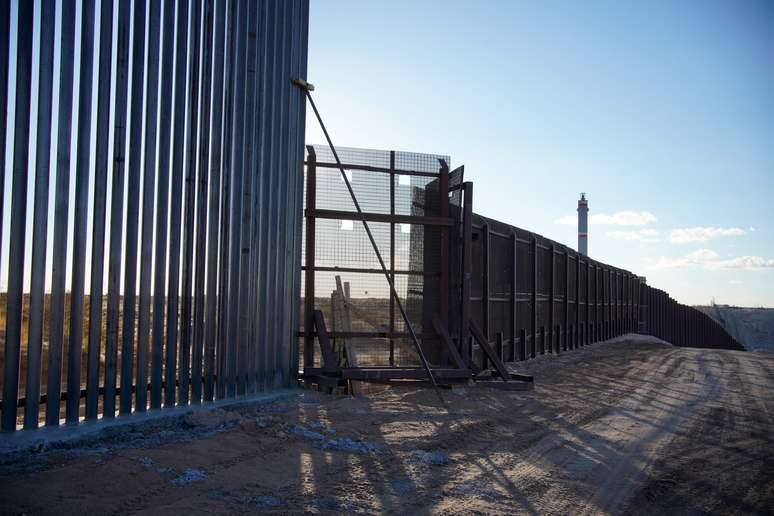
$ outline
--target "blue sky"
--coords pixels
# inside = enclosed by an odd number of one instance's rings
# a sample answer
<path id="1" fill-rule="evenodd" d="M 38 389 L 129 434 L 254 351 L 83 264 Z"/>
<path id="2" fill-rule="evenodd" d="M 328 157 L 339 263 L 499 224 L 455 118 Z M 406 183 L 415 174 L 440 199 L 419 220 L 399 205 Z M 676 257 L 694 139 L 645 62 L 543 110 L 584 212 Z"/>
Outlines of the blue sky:
<path id="1" fill-rule="evenodd" d="M 317 85 L 315 97 L 336 144 L 452 155 L 452 165 L 466 164 L 467 179 L 475 182 L 475 211 L 576 246 L 575 208 L 579 192 L 587 191 L 590 205 L 590 254 L 597 259 L 632 270 L 684 303 L 726 303 L 774 307 L 774 36 L 774 2 L 531 2 L 373 1 L 311 0 L 308 79 Z M 7 135 L 6 176 L 0 288 L 6 288 L 13 133 Z M 324 138 L 309 111 L 307 142 L 322 143 Z M 60 13 L 58 9 L 54 92 L 58 91 Z M 11 56 L 15 56 L 17 4 L 12 1 Z M 40 3 L 36 1 L 34 48 L 39 46 Z M 33 59 L 32 99 L 37 95 L 37 51 Z M 31 237 L 32 173 L 28 190 L 28 232 Z M 11 59 L 9 98 L 14 99 L 15 61 Z M 76 9 L 76 34 L 80 34 L 81 6 Z M 49 221 L 48 255 L 50 260 L 53 222 Z M 30 151 L 34 157 L 35 127 L 32 123 Z M 30 113 L 34 121 L 38 107 L 33 101 Z M 75 56 L 80 55 L 80 38 L 76 38 Z M 53 206 L 53 175 L 48 206 Z M 14 106 L 11 100 L 8 119 L 11 124 Z M 78 92 L 78 63 L 74 91 Z M 95 94 L 92 124 L 96 121 Z"/>
<path id="2" fill-rule="evenodd" d="M 650 284 L 667 290 L 679 301 L 692 304 L 715 302 L 774 307 L 774 2 L 493 2 L 406 1 L 376 2 L 311 0 L 308 79 L 318 87 L 314 95 L 335 144 L 449 154 L 454 165 L 466 164 L 466 178 L 475 182 L 474 210 L 576 247 L 575 209 L 579 191 L 588 192 L 591 218 L 589 248 L 592 257 L 646 275 Z M 309 111 L 306 140 L 316 144 L 325 141 Z"/>

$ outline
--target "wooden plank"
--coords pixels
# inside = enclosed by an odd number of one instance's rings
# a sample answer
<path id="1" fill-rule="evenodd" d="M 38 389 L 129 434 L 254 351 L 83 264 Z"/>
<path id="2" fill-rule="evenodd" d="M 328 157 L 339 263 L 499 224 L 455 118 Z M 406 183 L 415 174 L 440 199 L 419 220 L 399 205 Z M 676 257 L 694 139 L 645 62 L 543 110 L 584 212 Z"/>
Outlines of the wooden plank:
<path id="1" fill-rule="evenodd" d="M 89 178 L 91 169 L 90 160 L 92 113 L 92 89 L 93 81 L 88 80 L 79 82 L 79 93 L 74 210 L 71 297 L 71 307 L 69 333 L 67 388 L 70 394 L 66 417 L 68 422 L 77 422 L 79 418 L 79 402 L 74 394 L 81 391 L 81 374 L 84 313 L 84 294 Z M 94 24 L 94 0 L 87 0 L 83 3 L 81 39 L 80 72 L 83 77 L 92 77 L 93 68 Z M 49 355 L 48 381 L 49 389 L 61 384 L 61 350 L 51 347 Z M 58 415 L 52 405 L 51 410 L 47 409 L 46 425 L 58 425 L 59 421 Z M 60 162 L 62 167 L 69 167 L 69 163 Z"/>
<path id="2" fill-rule="evenodd" d="M 24 428 L 38 428 L 38 419 L 43 331 L 46 249 L 48 222 L 48 208 L 50 165 L 52 103 L 55 28 L 55 5 L 53 1 L 44 1 L 41 5 L 41 33 L 39 56 L 39 77 L 35 181 L 31 274 L 29 325 L 27 349 L 27 372 L 25 394 L 30 396 L 32 402 L 25 406 L 24 421 Z"/>
<path id="3" fill-rule="evenodd" d="M 104 379 L 105 391 L 103 402 L 103 417 L 111 418 L 115 416 L 119 314 L 120 290 L 120 277 L 122 257 L 125 167 L 127 104 L 131 3 L 127 0 L 120 0 L 119 5 L 119 21 L 117 39 L 117 61 L 114 112 L 114 139 L 110 225 L 110 243 L 108 263 L 108 281 L 107 318 L 105 348 L 105 375 Z M 132 360 L 131 352 L 125 359 Z"/>
<path id="4" fill-rule="evenodd" d="M 180 347 L 178 400 L 181 405 L 187 405 L 189 401 L 191 370 L 196 365 L 191 363 L 193 302 L 194 230 L 197 226 L 194 214 L 196 199 L 197 181 L 196 181 L 199 109 L 199 70 L 201 26 L 201 0 L 194 0 L 190 26 L 191 47 L 188 53 L 189 63 L 189 96 L 186 108 L 187 128 L 186 132 L 184 200 L 184 211 L 182 257 L 182 304 L 180 328 Z M 201 381 L 193 383 L 201 387 Z M 194 355 L 198 356 L 194 345 Z"/>
<path id="5" fill-rule="evenodd" d="M 225 2 L 216 2 L 214 46 L 213 50 L 212 139 L 209 169 L 209 185 L 207 262 L 205 322 L 204 381 L 204 401 L 212 401 L 215 396 L 215 383 L 216 349 L 220 349 L 218 338 L 218 308 L 217 285 L 219 267 L 218 256 L 220 237 L 220 222 L 219 215 L 221 203 L 221 173 L 223 124 L 224 84 L 222 79 L 224 72 L 226 16 Z"/>
<path id="6" fill-rule="evenodd" d="M 364 217 L 367 222 L 401 223 L 421 225 L 427 225 L 449 227 L 454 225 L 453 219 L 446 217 L 423 216 L 379 213 L 363 212 L 362 217 L 357 212 L 323 209 L 306 209 L 306 216 L 310 217 L 328 219 L 362 221 Z"/>
<path id="7" fill-rule="evenodd" d="M 487 357 L 492 363 L 503 381 L 507 381 L 509 374 L 507 369 L 486 340 L 485 336 L 481 330 L 473 320 L 469 320 L 469 326 L 472 334 Z"/>
<path id="8" fill-rule="evenodd" d="M 352 330 L 350 311 L 350 301 L 348 293 L 348 282 L 346 292 L 343 286 L 340 275 L 335 277 L 338 298 L 342 304 L 341 310 L 342 328 L 344 332 L 351 332 Z M 357 354 L 350 340 L 344 340 L 344 348 L 346 352 L 348 364 L 351 367 L 358 367 Z"/>
<path id="9" fill-rule="evenodd" d="M 101 11 L 100 28 L 99 71 L 97 107 L 95 173 L 92 218 L 93 222 L 90 290 L 89 305 L 89 332 L 88 343 L 87 378 L 86 419 L 97 420 L 102 332 L 102 319 L 104 271 L 104 256 L 107 174 L 108 170 L 110 98 L 113 19 L 113 3 L 103 3 Z"/>
<path id="10" fill-rule="evenodd" d="M 435 330 L 444 342 L 445 343 L 455 365 L 460 369 L 466 368 L 465 362 L 462 357 L 457 348 L 454 344 L 446 328 L 439 318 L 433 318 L 433 326 Z"/>
<path id="11" fill-rule="evenodd" d="M 164 3 L 162 35 L 161 94 L 158 158 L 158 179 L 156 213 L 160 215 L 156 217 L 157 224 L 154 269 L 153 321 L 151 360 L 151 387 L 150 408 L 160 408 L 162 401 L 162 378 L 165 319 L 164 313 L 166 294 L 167 245 L 168 227 L 169 185 L 172 109 L 173 64 L 174 60 L 174 10 L 171 5 Z"/>
<path id="12" fill-rule="evenodd" d="M 334 370 L 339 368 L 338 360 L 334 349 L 328 336 L 323 314 L 321 310 L 314 310 L 314 321 L 319 340 L 324 367 L 325 370 Z"/>
<path id="13" fill-rule="evenodd" d="M 146 110 L 144 166 L 142 189 L 142 222 L 140 256 L 140 287 L 137 344 L 137 385 L 147 385 L 148 373 L 148 364 L 147 351 L 150 332 L 151 282 L 153 251 L 153 231 L 154 219 L 157 122 L 160 43 L 161 3 L 159 0 L 151 0 L 149 14 L 148 43 L 148 58 L 146 84 Z M 146 412 L 148 388 L 136 389 L 135 400 L 135 411 Z"/>
<path id="14" fill-rule="evenodd" d="M 199 115 L 201 122 L 199 150 L 198 186 L 196 208 L 196 239 L 194 293 L 192 379 L 192 403 L 197 404 L 202 400 L 202 366 L 206 370 L 210 363 L 208 350 L 204 350 L 205 328 L 205 292 L 207 244 L 207 207 L 209 188 L 208 182 L 211 129 L 210 111 L 211 113 L 212 68 L 214 16 L 212 0 L 204 0 L 203 12 L 202 75 L 202 92 L 199 107 Z M 205 386 L 205 400 L 207 400 L 207 387 Z M 210 268 L 215 265 L 209 262 Z M 204 379 L 208 377 L 205 371 Z"/>

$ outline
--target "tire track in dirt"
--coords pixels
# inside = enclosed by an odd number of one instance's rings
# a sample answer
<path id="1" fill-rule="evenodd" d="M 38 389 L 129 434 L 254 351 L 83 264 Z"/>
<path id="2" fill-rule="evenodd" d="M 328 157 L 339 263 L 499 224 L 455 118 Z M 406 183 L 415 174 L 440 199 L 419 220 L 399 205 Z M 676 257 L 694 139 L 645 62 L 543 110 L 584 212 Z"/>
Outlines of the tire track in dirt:
<path id="1" fill-rule="evenodd" d="M 527 457 L 514 472 L 525 484 L 550 479 L 552 487 L 544 498 L 545 504 L 541 506 L 540 511 L 560 513 L 570 510 L 576 513 L 619 512 L 629 498 L 644 481 L 658 449 L 666 443 L 677 428 L 696 408 L 715 394 L 719 388 L 716 379 L 703 387 L 693 389 L 678 407 L 658 401 L 658 395 L 667 379 L 683 389 L 691 388 L 692 372 L 684 367 L 685 361 L 684 351 L 675 349 L 648 360 L 648 368 L 637 367 L 635 372 L 626 374 L 623 379 L 635 385 L 633 392 L 618 402 L 617 407 L 595 420 L 570 429 L 558 427 L 528 450 Z M 701 372 L 708 372 L 707 366 L 700 361 Z"/>
<path id="2" fill-rule="evenodd" d="M 764 384 L 771 384 L 773 377 L 765 359 L 750 353 L 732 352 L 715 352 L 708 355 L 722 386 L 721 391 L 698 410 L 690 425 L 677 434 L 654 466 L 647 483 L 631 500 L 625 512 L 633 514 L 650 514 L 663 512 L 720 514 L 731 513 L 770 513 L 774 505 L 774 485 L 771 474 L 774 469 L 774 456 L 770 453 L 774 443 L 771 439 L 774 424 L 766 404 L 771 398 Z M 759 368 L 764 370 L 762 376 L 757 374 Z M 759 509 L 768 506 L 768 511 Z"/>
<path id="3" fill-rule="evenodd" d="M 630 498 L 646 483 L 649 471 L 659 455 L 660 450 L 668 445 L 681 425 L 690 418 L 708 401 L 716 397 L 721 388 L 721 384 L 717 376 L 711 372 L 701 354 L 698 358 L 699 372 L 704 374 L 704 380 L 700 390 L 681 407 L 676 407 L 671 411 L 663 407 L 657 408 L 652 415 L 653 424 L 636 423 L 630 440 L 623 438 L 616 443 L 622 448 L 622 453 L 611 457 L 612 465 L 610 465 L 604 478 L 598 485 L 595 495 L 579 513 L 589 514 L 601 511 L 614 514 L 620 513 Z"/>

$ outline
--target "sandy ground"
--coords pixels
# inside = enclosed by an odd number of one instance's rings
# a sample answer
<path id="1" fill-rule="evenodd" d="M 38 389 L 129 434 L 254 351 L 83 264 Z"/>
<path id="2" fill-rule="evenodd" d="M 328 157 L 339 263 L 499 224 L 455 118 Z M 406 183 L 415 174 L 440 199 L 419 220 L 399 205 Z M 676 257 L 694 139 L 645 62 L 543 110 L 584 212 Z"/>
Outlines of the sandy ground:
<path id="1" fill-rule="evenodd" d="M 247 513 L 544 514 L 632 513 L 637 514 L 770 514 L 774 512 L 774 354 L 675 348 L 652 339 L 630 336 L 555 357 L 543 357 L 512 367 L 536 375 L 535 391 L 507 392 L 478 387 L 444 393 L 447 409 L 430 389 L 402 388 L 367 397 L 333 397 L 306 391 L 261 406 L 191 415 L 175 424 L 122 433 L 67 450 L 46 450 L 19 458 L 4 457 L 0 466 L 0 514 L 104 514 Z"/>

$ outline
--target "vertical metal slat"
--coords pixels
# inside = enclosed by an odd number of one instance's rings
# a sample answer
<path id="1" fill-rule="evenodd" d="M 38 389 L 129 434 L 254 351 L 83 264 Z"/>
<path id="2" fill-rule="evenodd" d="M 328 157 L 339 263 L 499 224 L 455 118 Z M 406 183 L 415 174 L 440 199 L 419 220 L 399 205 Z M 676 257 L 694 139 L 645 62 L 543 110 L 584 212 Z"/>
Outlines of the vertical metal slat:
<path id="1" fill-rule="evenodd" d="M 136 306 L 139 209 L 140 182 L 142 175 L 143 108 L 146 0 L 140 0 L 134 3 L 133 51 L 132 62 L 132 99 L 131 103 L 129 148 L 126 237 L 122 344 L 120 414 L 131 414 Z M 148 379 L 144 376 L 141 383 L 138 374 L 137 391 L 144 390 Z"/>
<path id="2" fill-rule="evenodd" d="M 180 383 L 178 395 L 179 403 L 185 405 L 189 400 L 191 350 L 192 282 L 194 224 L 194 208 L 196 185 L 199 79 L 201 0 L 193 0 L 193 15 L 191 20 L 190 77 L 190 96 L 187 109 L 188 126 L 186 146 L 187 162 L 185 181 L 185 192 L 183 250 L 182 306 L 179 367 Z"/>
<path id="3" fill-rule="evenodd" d="M 9 258 L 4 376 L 3 395 L 2 430 L 9 431 L 15 430 L 17 409 L 23 303 L 23 288 L 27 201 L 27 187 L 29 158 L 28 151 L 30 124 L 30 94 L 32 63 L 32 47 L 34 4 L 30 2 L 19 2 L 18 26 L 15 127 Z"/>
<path id="4" fill-rule="evenodd" d="M 47 391 L 53 392 L 56 385 L 61 385 L 62 350 L 64 334 L 65 293 L 66 271 L 67 235 L 69 224 L 69 202 L 72 120 L 74 51 L 75 37 L 75 0 L 65 0 L 62 5 L 62 13 L 72 13 L 72 16 L 62 16 L 58 123 L 57 146 L 57 163 L 54 208 L 54 239 L 53 243 L 49 341 Z M 80 397 L 80 384 L 76 390 L 68 379 L 66 418 L 67 422 L 78 422 Z M 58 412 L 59 400 L 54 400 L 49 396 L 47 400 L 47 412 Z M 80 356 L 73 365 L 80 369 Z M 83 32 L 90 32 L 84 27 Z"/>
<path id="5" fill-rule="evenodd" d="M 53 0 L 44 0 L 41 4 L 38 105 L 34 203 L 30 298 L 29 305 L 29 325 L 27 349 L 27 372 L 25 392 L 24 428 L 37 428 L 40 394 L 41 359 L 43 338 L 46 250 L 48 222 L 48 208 L 50 164 L 52 103 L 56 7 Z M 50 396 L 59 393 L 61 386 L 57 386 L 55 391 L 49 391 Z"/>
<path id="6" fill-rule="evenodd" d="M 145 140 L 143 185 L 140 276 L 140 294 L 137 344 L 137 366 L 135 411 L 145 412 L 147 405 L 147 387 L 148 369 L 147 350 L 150 332 L 151 288 L 155 192 L 158 108 L 161 6 L 161 0 L 151 0 L 149 15 L 148 42 L 148 59 L 146 85 L 145 115 L 146 119 L 144 136 Z"/>
<path id="7" fill-rule="evenodd" d="M 200 403 L 202 396 L 202 363 L 206 369 L 209 362 L 204 350 L 205 326 L 205 264 L 207 237 L 207 207 L 211 123 L 210 122 L 212 76 L 213 32 L 214 13 L 212 0 L 204 0 L 203 19 L 204 34 L 202 48 L 202 92 L 199 110 L 201 125 L 200 132 L 198 181 L 196 216 L 196 240 L 195 265 L 192 376 L 192 403 Z M 207 263 L 211 268 L 213 263 Z M 205 400 L 207 390 L 205 385 Z"/>
<path id="8" fill-rule="evenodd" d="M 82 6 L 82 19 L 79 96 L 74 215 L 72 272 L 70 332 L 68 354 L 68 393 L 67 422 L 78 422 L 80 402 L 77 406 L 74 398 L 80 398 L 83 337 L 84 293 L 88 205 L 88 196 L 90 168 L 90 146 L 92 115 L 91 109 L 92 105 L 94 30 L 94 0 L 86 0 Z M 62 363 L 53 364 L 57 357 L 49 353 L 48 386 L 57 385 Z M 55 418 L 52 410 L 47 409 L 47 425 L 58 425 L 58 414 Z M 50 399 L 49 403 L 55 402 Z"/>
<path id="9" fill-rule="evenodd" d="M 174 31 L 175 12 L 172 3 L 164 3 L 164 9 L 162 33 L 163 37 L 162 50 L 160 130 L 158 155 L 158 178 L 156 211 L 157 215 L 156 240 L 154 271 L 153 323 L 151 369 L 151 408 L 161 408 L 162 366 L 164 339 L 164 311 L 166 288 L 166 272 L 169 188 L 171 129 Z"/>
<path id="10" fill-rule="evenodd" d="M 120 285 L 124 197 L 126 134 L 127 106 L 131 4 L 128 0 L 120 0 L 119 5 L 119 13 L 117 43 L 117 59 L 115 105 L 114 149 L 112 180 L 110 238 L 108 269 L 107 329 L 105 344 L 105 367 L 103 409 L 103 417 L 110 418 L 115 417 L 115 398 L 117 367 Z M 123 360 L 131 361 L 131 354 L 123 356 Z"/>
<path id="11" fill-rule="evenodd" d="M 101 5 L 99 67 L 97 110 L 94 198 L 92 212 L 93 222 L 89 319 L 89 336 L 88 345 L 86 419 L 97 419 L 102 319 L 102 298 L 104 275 L 104 253 L 106 194 L 108 163 L 108 148 L 110 104 L 111 66 L 113 19 L 112 11 L 113 5 L 111 0 L 102 0 Z"/>
<path id="12" fill-rule="evenodd" d="M 179 296 L 181 220 L 182 188 L 184 157 L 184 140 L 185 124 L 187 53 L 188 33 L 188 2 L 178 2 L 177 23 L 177 33 L 174 88 L 174 101 L 172 179 L 170 197 L 169 248 L 167 275 L 168 284 L 167 301 L 167 332 L 165 364 L 165 406 L 174 406 L 176 402 L 178 328 L 179 320 L 178 316 Z"/>
<path id="13" fill-rule="evenodd" d="M 209 185 L 207 260 L 206 296 L 204 374 L 205 374 L 204 397 L 205 401 L 213 401 L 215 393 L 215 361 L 216 341 L 218 337 L 218 287 L 217 283 L 218 275 L 219 223 L 222 143 L 223 121 L 223 87 L 226 16 L 226 0 L 220 0 L 217 4 L 213 56 L 213 89 L 211 158 L 209 170 Z"/>

